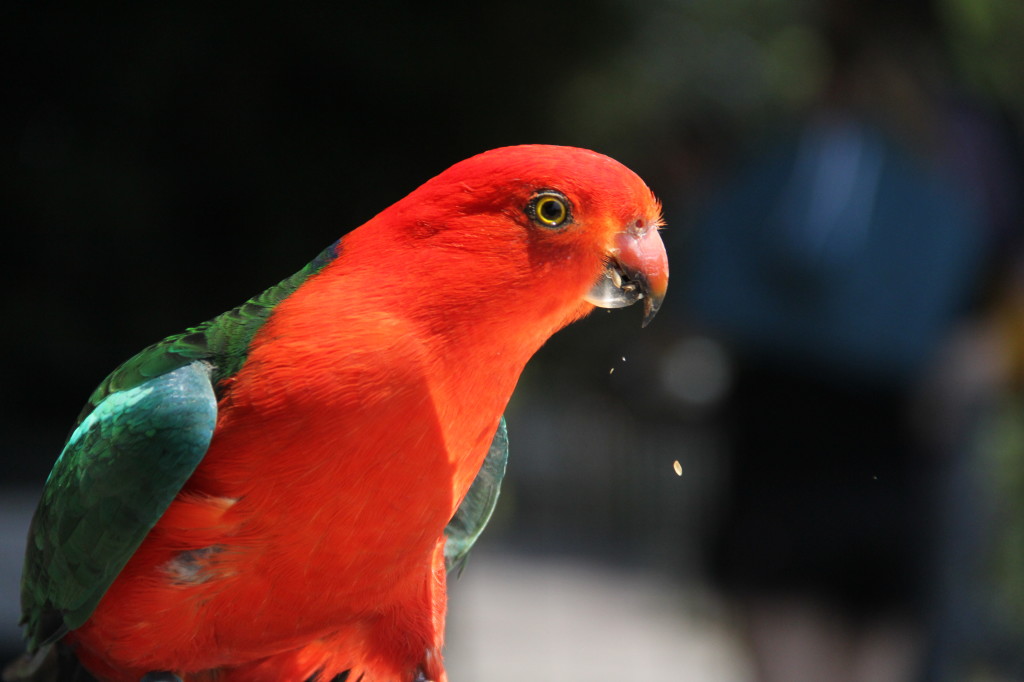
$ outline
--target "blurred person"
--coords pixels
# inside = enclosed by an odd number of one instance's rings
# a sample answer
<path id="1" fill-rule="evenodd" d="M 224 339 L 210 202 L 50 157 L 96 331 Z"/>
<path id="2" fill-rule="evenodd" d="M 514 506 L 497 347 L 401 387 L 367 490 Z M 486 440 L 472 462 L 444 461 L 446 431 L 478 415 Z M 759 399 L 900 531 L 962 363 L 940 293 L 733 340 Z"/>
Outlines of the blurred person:
<path id="1" fill-rule="evenodd" d="M 792 132 L 781 136 L 733 177 L 698 224 L 691 251 L 689 305 L 696 322 L 718 336 L 731 351 L 736 373 L 727 409 L 732 451 L 729 498 L 712 551 L 713 572 L 741 609 L 744 635 L 760 682 L 847 681 L 894 682 L 913 679 L 923 670 L 934 543 L 934 514 L 941 458 L 913 418 L 921 390 L 958 322 L 966 319 L 1006 212 L 993 139 L 985 119 L 957 102 L 920 25 L 884 13 L 897 5 L 875 7 L 876 16 L 852 3 L 833 3 L 826 33 L 833 68 L 819 103 Z"/>

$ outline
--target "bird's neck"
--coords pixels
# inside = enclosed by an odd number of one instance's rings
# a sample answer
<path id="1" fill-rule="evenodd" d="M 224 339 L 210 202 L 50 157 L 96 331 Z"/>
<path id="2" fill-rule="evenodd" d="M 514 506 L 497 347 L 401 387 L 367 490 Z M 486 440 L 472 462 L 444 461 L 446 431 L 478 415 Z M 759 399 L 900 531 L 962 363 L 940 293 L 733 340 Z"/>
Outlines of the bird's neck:
<path id="1" fill-rule="evenodd" d="M 391 473 L 387 484 L 401 490 L 403 477 L 412 485 L 451 485 L 442 512 L 445 523 L 474 479 L 525 364 L 552 331 L 542 327 L 531 334 L 501 321 L 497 311 L 454 306 L 444 314 L 427 313 L 424 301 L 398 286 L 368 287 L 357 269 L 329 268 L 311 279 L 279 306 L 255 340 L 248 361 L 231 386 L 231 399 L 252 407 L 261 423 L 289 413 L 300 403 L 307 422 L 289 438 L 311 443 L 291 450 L 289 458 L 308 457 L 307 469 L 330 478 L 354 478 L 355 472 L 343 470 L 359 457 L 321 464 L 354 447 L 372 448 L 360 457 Z M 277 461 L 268 449 L 265 458 L 283 470 L 298 471 L 298 462 Z M 320 443 L 335 443 L 336 453 L 326 452 Z"/>

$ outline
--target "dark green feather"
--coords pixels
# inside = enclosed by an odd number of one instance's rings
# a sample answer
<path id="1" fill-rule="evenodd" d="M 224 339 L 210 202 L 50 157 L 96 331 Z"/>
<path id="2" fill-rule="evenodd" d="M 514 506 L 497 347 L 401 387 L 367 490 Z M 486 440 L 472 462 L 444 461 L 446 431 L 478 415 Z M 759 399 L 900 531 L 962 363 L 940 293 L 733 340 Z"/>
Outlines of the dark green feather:
<path id="1" fill-rule="evenodd" d="M 245 361 L 251 340 L 277 305 L 294 291 L 312 275 L 318 272 L 336 256 L 339 245 L 336 241 L 300 271 L 235 308 L 185 331 L 168 337 L 146 348 L 115 369 L 94 391 L 78 419 L 78 424 L 107 396 L 115 392 L 128 389 L 199 359 L 211 359 L 214 366 L 212 380 L 215 386 L 223 379 L 235 374 Z"/>
<path id="2" fill-rule="evenodd" d="M 277 305 L 337 255 L 337 242 L 297 273 L 231 311 L 145 348 L 111 373 L 91 395 L 47 481 L 30 528 L 22 582 L 22 605 L 26 639 L 30 652 L 83 624 L 148 532 L 154 526 L 204 456 L 215 426 L 217 406 L 216 385 L 239 370 L 247 356 L 252 339 Z"/>
<path id="3" fill-rule="evenodd" d="M 451 571 L 462 564 L 474 544 L 488 523 L 498 500 L 501 483 L 505 474 L 508 457 L 508 439 L 505 419 L 502 417 L 485 459 L 467 494 L 445 529 L 446 539 L 444 551 L 447 569 Z"/>
<path id="4" fill-rule="evenodd" d="M 217 405 L 210 379 L 211 365 L 197 361 L 156 378 L 108 396 L 75 430 L 49 476 L 31 525 L 22 586 L 22 604 L 29 651 L 83 624 L 110 585 L 204 456 L 216 424 Z"/>

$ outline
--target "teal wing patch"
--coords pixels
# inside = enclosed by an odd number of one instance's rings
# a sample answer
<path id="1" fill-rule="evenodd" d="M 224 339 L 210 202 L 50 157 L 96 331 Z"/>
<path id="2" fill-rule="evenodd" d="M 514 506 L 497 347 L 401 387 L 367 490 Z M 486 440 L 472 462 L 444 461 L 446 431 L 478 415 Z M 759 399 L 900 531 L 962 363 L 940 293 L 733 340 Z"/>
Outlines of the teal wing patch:
<path id="1" fill-rule="evenodd" d="M 83 624 L 94 610 L 98 602 L 205 455 L 215 428 L 217 404 L 211 380 L 212 364 L 195 361 L 157 377 L 103 397 L 74 430 L 48 478 L 30 529 L 22 585 L 23 622 L 30 652 Z"/>
<path id="2" fill-rule="evenodd" d="M 445 529 L 446 539 L 444 551 L 447 569 L 451 571 L 461 565 L 490 519 L 499 497 L 501 483 L 505 474 L 508 457 L 508 442 L 507 429 L 504 417 L 502 417 L 485 459 L 466 496 Z"/>

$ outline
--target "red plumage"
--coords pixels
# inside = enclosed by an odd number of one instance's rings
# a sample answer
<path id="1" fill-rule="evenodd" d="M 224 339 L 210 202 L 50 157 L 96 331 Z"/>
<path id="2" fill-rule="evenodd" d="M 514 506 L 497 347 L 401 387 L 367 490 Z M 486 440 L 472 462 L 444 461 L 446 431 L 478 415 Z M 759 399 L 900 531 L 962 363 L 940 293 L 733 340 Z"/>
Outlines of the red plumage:
<path id="1" fill-rule="evenodd" d="M 221 385 L 217 429 L 203 462 L 103 598 L 90 620 L 67 637 L 83 662 L 103 680 L 136 682 L 149 670 L 171 670 L 191 681 L 301 682 L 320 670 L 324 681 L 345 670 L 366 681 L 446 680 L 441 659 L 445 598 L 443 530 L 473 480 L 525 363 L 553 332 L 592 309 L 586 296 L 619 250 L 614 239 L 630 230 L 654 240 L 660 208 L 643 181 L 621 164 L 593 152 L 563 147 L 525 146 L 492 151 L 453 166 L 342 239 L 338 257 L 282 302 L 256 335 L 243 368 Z M 569 200 L 572 222 L 559 230 L 539 225 L 524 208 L 540 190 L 557 190 Z M 663 251 L 640 257 L 660 297 L 667 274 Z M 210 548 L 183 565 L 181 553 Z"/>

